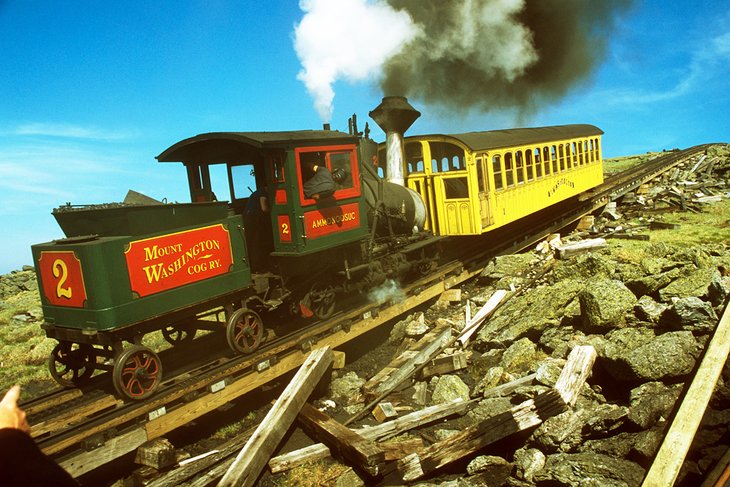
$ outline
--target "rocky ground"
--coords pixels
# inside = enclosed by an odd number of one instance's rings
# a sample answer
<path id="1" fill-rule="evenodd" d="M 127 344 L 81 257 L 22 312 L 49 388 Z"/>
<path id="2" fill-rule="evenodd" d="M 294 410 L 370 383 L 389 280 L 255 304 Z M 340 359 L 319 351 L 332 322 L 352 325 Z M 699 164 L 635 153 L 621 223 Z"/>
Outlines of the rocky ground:
<path id="1" fill-rule="evenodd" d="M 362 384 L 434 326 L 448 324 L 457 332 L 464 326 L 467 307 L 474 313 L 498 289 L 516 289 L 534 279 L 538 269 L 550 268 L 523 292 L 510 299 L 485 323 L 465 352 L 468 366 L 453 373 L 432 377 L 395 394 L 390 400 L 401 413 L 456 398 L 479 398 L 496 386 L 536 372 L 536 381 L 507 395 L 482 399 L 464 416 L 407 433 L 402 438 L 420 438 L 427 444 L 446 438 L 469 425 L 486 420 L 553 386 L 569 352 L 577 345 L 592 345 L 599 355 L 576 405 L 536 427 L 488 447 L 464 461 L 449 467 L 419 485 L 601 486 L 640 485 L 676 408 L 730 296 L 730 205 L 728 201 L 729 151 L 723 147 L 699 188 L 700 170 L 691 173 L 693 184 L 679 184 L 682 174 L 638 191 L 602 216 L 597 216 L 591 227 L 565 236 L 532 252 L 494 259 L 478 278 L 462 287 L 459 299 L 437 301 L 398 322 L 373 352 L 365 353 L 334 374 L 327 396 L 316 403 L 340 421 L 363 408 Z M 32 268 L 0 277 L 0 343 L 3 347 L 2 385 L 18 381 L 31 365 L 42 369 L 51 344 L 39 336 L 40 314 Z M 730 447 L 730 370 L 726 365 L 681 473 L 679 485 L 696 485 Z M 354 485 L 371 481 L 333 460 L 281 474 L 264 476 L 263 485 Z M 562 258 L 555 246 L 594 237 L 605 237 L 605 245 Z M 675 223 L 675 228 L 651 230 L 650 221 Z M 24 350 L 7 360 L 11 346 Z M 628 237 L 637 234 L 649 235 L 647 241 Z"/>
<path id="2" fill-rule="evenodd" d="M 460 302 L 441 301 L 395 324 L 387 343 L 378 347 L 378 354 L 392 358 L 413 344 L 420 335 L 448 320 L 456 333 L 464 326 L 467 305 L 474 312 L 498 289 L 516 289 L 533 278 L 537 270 L 551 262 L 550 270 L 523 294 L 511 299 L 485 324 L 468 350 L 468 367 L 450 374 L 434 377 L 398 393 L 391 400 L 402 412 L 458 398 L 478 398 L 494 387 L 536 372 L 536 383 L 508 395 L 483 399 L 466 416 L 406 434 L 433 443 L 499 414 L 553 386 L 569 352 L 577 345 L 592 345 L 599 355 L 576 406 L 543 422 L 541 426 L 488 447 L 467 462 L 445 469 L 422 485 L 509 485 L 513 486 L 594 485 L 639 485 L 664 438 L 665 429 L 694 375 L 694 369 L 727 304 L 730 293 L 730 217 L 728 201 L 728 161 L 726 149 L 715 162 L 712 177 L 690 166 L 630 195 L 595 220 L 591 228 L 552 242 L 553 246 L 598 236 L 606 237 L 604 246 L 564 258 L 547 244 L 534 252 L 497 258 L 487 266 L 479 278 L 463 287 Z M 698 485 L 730 446 L 730 369 L 726 366 L 678 479 L 678 485 Z M 330 385 L 329 398 L 318 403 L 334 417 L 343 419 L 363 408 L 362 385 L 377 372 L 368 356 L 340 372 Z M 270 478 L 272 484 L 303 483 L 304 473 Z M 417 400 L 416 390 L 426 388 L 425 404 Z M 673 222 L 669 229 L 653 231 L 661 223 Z M 715 214 L 711 219 L 694 219 L 703 212 Z M 347 471 L 348 485 L 354 472 Z"/>

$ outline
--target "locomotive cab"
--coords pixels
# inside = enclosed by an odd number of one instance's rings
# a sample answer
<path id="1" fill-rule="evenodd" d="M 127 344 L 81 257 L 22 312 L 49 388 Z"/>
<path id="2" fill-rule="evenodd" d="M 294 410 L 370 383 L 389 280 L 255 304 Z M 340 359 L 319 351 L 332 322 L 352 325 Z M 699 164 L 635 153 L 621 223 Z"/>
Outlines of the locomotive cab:
<path id="1" fill-rule="evenodd" d="M 356 242 L 368 234 L 358 160 L 358 138 L 338 131 L 316 130 L 286 132 L 234 132 L 202 134 L 175 144 L 156 158 L 161 162 L 181 162 L 186 166 L 192 202 L 209 201 L 228 192 L 230 211 L 241 216 L 247 242 L 250 264 L 255 271 L 270 272 L 283 268 L 298 275 L 308 275 L 321 266 L 315 254 L 347 243 Z M 331 187 L 326 191 L 309 194 L 307 185 L 314 175 L 314 167 L 321 170 L 317 178 L 326 173 L 331 175 Z M 225 182 L 210 176 L 215 165 L 225 165 Z M 294 266 L 287 262 L 296 260 Z"/>

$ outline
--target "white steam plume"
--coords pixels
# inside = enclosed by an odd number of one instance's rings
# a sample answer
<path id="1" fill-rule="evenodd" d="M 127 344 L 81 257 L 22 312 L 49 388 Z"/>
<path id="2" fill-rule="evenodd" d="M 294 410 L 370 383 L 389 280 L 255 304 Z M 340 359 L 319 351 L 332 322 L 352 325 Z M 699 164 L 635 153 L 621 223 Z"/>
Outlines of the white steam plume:
<path id="1" fill-rule="evenodd" d="M 370 303 L 380 305 L 387 302 L 397 302 L 405 300 L 405 293 L 400 286 L 398 282 L 392 279 L 388 279 L 380 285 L 372 289 L 368 293 L 368 299 Z"/>
<path id="2" fill-rule="evenodd" d="M 294 39 L 295 49 L 303 67 L 297 77 L 305 84 L 323 121 L 329 122 L 332 116 L 334 95 L 333 84 L 339 79 L 355 82 L 379 76 L 383 63 L 402 49 L 405 44 L 416 37 L 420 31 L 405 11 L 396 11 L 382 0 L 300 0 L 300 7 L 306 14 L 295 28 Z"/>

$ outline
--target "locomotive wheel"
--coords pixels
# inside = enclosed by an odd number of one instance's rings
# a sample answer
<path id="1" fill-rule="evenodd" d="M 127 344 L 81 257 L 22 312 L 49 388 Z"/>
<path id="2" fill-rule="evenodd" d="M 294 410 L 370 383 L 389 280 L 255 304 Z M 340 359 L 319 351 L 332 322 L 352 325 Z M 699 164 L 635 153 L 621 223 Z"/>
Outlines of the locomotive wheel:
<path id="1" fill-rule="evenodd" d="M 229 347 L 237 353 L 242 353 L 246 354 L 255 351 L 261 344 L 263 337 L 263 322 L 257 313 L 246 308 L 239 308 L 231 314 L 228 320 L 226 328 L 226 336 Z"/>
<path id="2" fill-rule="evenodd" d="M 68 387 L 80 386 L 87 382 L 94 372 L 96 363 L 96 354 L 92 346 L 88 344 L 79 344 L 68 342 L 60 342 L 52 351 L 49 358 L 49 368 L 51 375 L 61 386 Z"/>
<path id="3" fill-rule="evenodd" d="M 311 310 L 318 319 L 325 319 L 330 317 L 333 313 L 335 309 L 335 302 L 336 294 L 334 288 L 330 285 L 327 284 L 323 285 L 315 284 L 310 291 Z"/>
<path id="4" fill-rule="evenodd" d="M 171 325 L 162 329 L 161 331 L 164 338 L 168 343 L 174 346 L 188 342 L 194 339 L 196 332 L 195 328 L 191 329 L 184 326 L 178 325 Z"/>
<path id="5" fill-rule="evenodd" d="M 162 370 L 160 358 L 150 348 L 134 345 L 121 352 L 115 360 L 113 371 L 113 385 L 118 394 L 123 397 L 135 400 L 142 400 L 152 395 L 158 387 L 162 377 Z"/>

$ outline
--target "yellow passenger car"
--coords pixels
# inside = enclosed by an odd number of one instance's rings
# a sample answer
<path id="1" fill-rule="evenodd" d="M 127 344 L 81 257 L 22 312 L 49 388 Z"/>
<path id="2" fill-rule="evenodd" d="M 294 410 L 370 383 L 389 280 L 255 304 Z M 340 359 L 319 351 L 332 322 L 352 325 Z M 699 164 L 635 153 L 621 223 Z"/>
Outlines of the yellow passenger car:
<path id="1" fill-rule="evenodd" d="M 435 235 L 478 235 L 514 221 L 599 185 L 603 180 L 601 141 L 602 130 L 594 126 L 582 124 L 466 133 L 449 135 L 405 136 L 404 144 L 407 186 L 419 193 L 426 203 L 428 212 L 426 225 Z"/>

